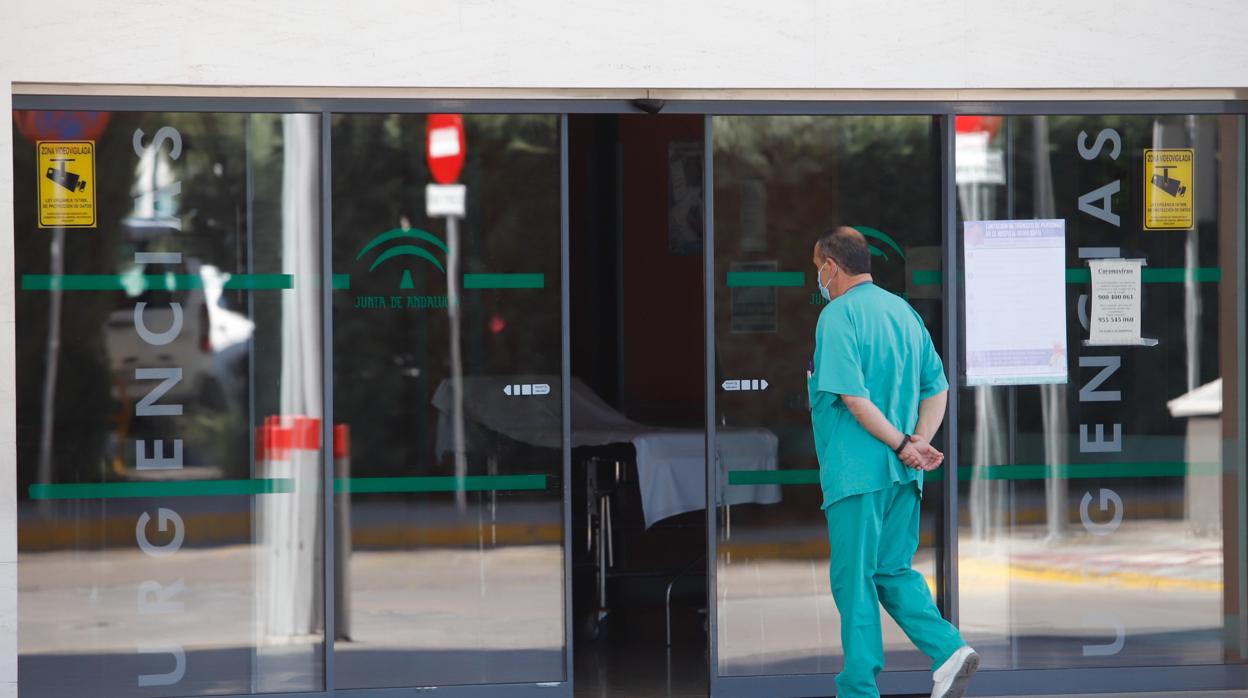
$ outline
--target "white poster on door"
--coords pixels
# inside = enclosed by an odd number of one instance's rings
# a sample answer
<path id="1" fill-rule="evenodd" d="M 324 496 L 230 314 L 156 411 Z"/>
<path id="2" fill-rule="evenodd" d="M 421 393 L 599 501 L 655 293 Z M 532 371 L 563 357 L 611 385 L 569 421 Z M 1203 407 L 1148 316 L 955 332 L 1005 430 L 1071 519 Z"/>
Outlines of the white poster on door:
<path id="1" fill-rule="evenodd" d="M 1065 221 L 1059 220 L 969 221 L 964 224 L 966 311 L 966 376 L 968 385 L 1062 384 L 1068 381 L 1067 321 L 1065 270 Z"/>

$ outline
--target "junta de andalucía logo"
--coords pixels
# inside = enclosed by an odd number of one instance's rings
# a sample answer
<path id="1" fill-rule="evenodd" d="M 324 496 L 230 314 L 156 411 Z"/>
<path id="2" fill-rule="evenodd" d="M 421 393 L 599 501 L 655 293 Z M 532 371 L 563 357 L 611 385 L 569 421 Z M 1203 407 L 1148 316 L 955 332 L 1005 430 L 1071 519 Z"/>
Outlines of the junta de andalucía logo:
<path id="1" fill-rule="evenodd" d="M 400 293 L 389 295 L 356 295 L 354 307 L 360 309 L 445 309 L 449 305 L 446 294 L 422 295 L 410 293 L 417 288 L 412 275 L 411 262 L 431 265 L 444 275 L 446 271 L 442 260 L 450 253 L 448 247 L 439 237 L 425 230 L 405 227 L 384 231 L 373 238 L 357 253 L 356 263 L 364 262 L 372 254 L 372 261 L 368 268 L 370 275 L 391 260 L 408 263 L 403 267 L 398 286 Z"/>

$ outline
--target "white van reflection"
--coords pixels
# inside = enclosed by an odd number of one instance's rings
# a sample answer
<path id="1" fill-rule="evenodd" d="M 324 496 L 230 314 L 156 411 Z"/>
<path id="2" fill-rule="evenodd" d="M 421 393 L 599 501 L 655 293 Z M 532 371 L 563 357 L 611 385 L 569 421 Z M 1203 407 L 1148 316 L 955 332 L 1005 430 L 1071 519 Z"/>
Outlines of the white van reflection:
<path id="1" fill-rule="evenodd" d="M 186 261 L 187 272 L 202 279 L 202 288 L 173 292 L 163 289 L 145 289 L 143 283 L 144 265 L 135 265 L 123 273 L 123 279 L 132 279 L 116 308 L 111 312 L 107 324 L 106 341 L 115 384 L 124 403 L 132 403 L 151 391 L 153 382 L 135 380 L 135 368 L 182 368 L 182 380 L 161 399 L 165 403 L 179 403 L 221 410 L 236 409 L 245 389 L 243 371 L 249 341 L 254 331 L 254 322 L 243 314 L 230 309 L 225 302 L 224 285 L 229 276 L 216 267 L 193 258 Z M 135 330 L 134 309 L 139 302 L 148 303 L 144 311 L 144 323 L 156 333 L 173 325 L 172 302 L 182 303 L 183 329 L 172 342 L 159 346 L 145 342 Z"/>

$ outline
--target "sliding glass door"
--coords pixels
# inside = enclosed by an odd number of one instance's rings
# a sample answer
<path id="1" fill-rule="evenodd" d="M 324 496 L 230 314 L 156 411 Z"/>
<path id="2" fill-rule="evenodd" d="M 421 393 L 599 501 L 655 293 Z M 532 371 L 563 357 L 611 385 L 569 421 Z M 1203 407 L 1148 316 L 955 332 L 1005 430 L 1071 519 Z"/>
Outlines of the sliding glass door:
<path id="1" fill-rule="evenodd" d="M 442 115 L 452 138 L 427 114 L 319 114 L 17 111 L 16 115 L 18 319 L 20 664 L 23 696 L 175 696 L 440 687 L 455 694 L 566 695 L 570 690 L 567 626 L 564 259 L 562 116 L 556 115 Z M 463 155 L 461 203 L 434 188 L 428 159 Z"/>
<path id="2" fill-rule="evenodd" d="M 714 298 L 713 370 L 715 466 L 720 506 L 715 515 L 716 695 L 807 695 L 834 690 L 831 678 L 843 667 L 839 616 L 831 598 L 828 575 L 828 528 L 824 517 L 805 378 L 813 353 L 815 322 L 824 306 L 810 261 L 812 248 L 821 234 L 840 225 L 857 226 L 869 240 L 872 275 L 879 286 L 906 299 L 918 310 L 938 347 L 943 341 L 941 157 L 939 119 L 925 116 L 719 116 L 712 118 L 714 258 L 709 280 Z M 942 477 L 939 471 L 926 477 L 920 550 L 914 563 L 935 590 L 942 571 Z M 888 671 L 880 683 L 917 692 L 923 688 L 911 675 L 924 674 L 930 665 L 889 618 L 884 630 Z"/>
<path id="3" fill-rule="evenodd" d="M 1244 201 L 1243 118 L 1236 116 L 1171 114 L 1123 116 L 1031 115 L 959 118 L 957 188 L 960 240 L 967 285 L 962 307 L 966 360 L 961 371 L 958 557 L 961 625 L 990 670 L 1243 665 L 1245 656 L 1243 567 L 1244 521 Z M 1009 297 L 1033 329 L 1054 309 L 1053 320 L 1066 328 L 1056 352 L 1069 380 L 1039 385 L 1033 379 L 1010 385 L 1030 359 L 1020 349 L 1007 357 L 992 335 L 1027 337 L 991 290 L 1003 282 L 1029 289 L 1031 273 L 985 267 L 985 260 L 1017 258 L 1033 269 L 1046 263 L 1052 249 L 1057 281 L 1055 292 Z M 1003 238 L 1045 222 L 1057 247 L 1036 247 L 1035 238 Z M 1183 689 L 1175 678 L 1157 677 L 1132 688 Z"/>
<path id="4" fill-rule="evenodd" d="M 22 696 L 180 696 L 318 691 L 324 689 L 322 421 L 321 148 L 320 117 L 313 114 L 19 111 L 15 113 L 16 231 L 17 380 L 12 393 L 18 405 L 19 666 Z"/>
<path id="5" fill-rule="evenodd" d="M 345 441 L 337 454 L 337 552 L 341 558 L 335 647 L 335 688 L 459 686 L 566 682 L 560 116 L 465 114 L 457 145 L 429 114 L 337 114 L 332 121 L 334 414 Z M 428 150 L 463 148 L 464 210 L 447 216 L 433 208 Z"/>
<path id="6" fill-rule="evenodd" d="M 1243 685 L 1245 675 L 1244 482 L 1244 120 L 1235 115 L 1149 115 L 1142 105 L 1131 115 L 759 116 L 740 110 L 710 119 L 713 260 L 709 262 L 708 400 L 715 406 L 708 424 L 716 449 L 707 466 L 718 505 L 712 524 L 714 616 L 712 679 L 715 696 L 829 694 L 841 665 L 838 616 L 829 593 L 827 531 L 823 518 L 804 381 L 821 300 L 809 260 L 816 235 L 837 225 L 856 225 L 869 240 L 874 281 L 914 305 L 940 348 L 951 386 L 950 411 L 939 443 L 950 459 L 927 479 L 916 568 L 926 576 L 941 608 L 985 658 L 976 685 L 995 694 L 1105 690 L 1185 690 Z M 929 663 L 885 616 L 885 691 L 918 693 L 930 686 Z"/>

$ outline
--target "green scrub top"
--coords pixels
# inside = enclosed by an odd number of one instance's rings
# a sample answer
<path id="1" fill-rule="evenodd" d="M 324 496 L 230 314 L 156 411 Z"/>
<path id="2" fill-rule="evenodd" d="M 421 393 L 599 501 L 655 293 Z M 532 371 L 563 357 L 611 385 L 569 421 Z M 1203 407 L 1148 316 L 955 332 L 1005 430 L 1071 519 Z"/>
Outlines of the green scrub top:
<path id="1" fill-rule="evenodd" d="M 869 282 L 854 287 L 824 306 L 817 324 L 813 369 L 808 380 L 814 438 L 819 464 L 824 508 L 845 497 L 885 489 L 895 483 L 916 482 L 921 491 L 923 472 L 906 467 L 892 451 L 895 446 L 882 443 L 861 426 L 839 397 L 843 395 L 868 397 L 894 426 L 909 435 L 917 424 L 920 401 L 948 389 L 942 362 L 919 315 L 904 299 Z"/>

